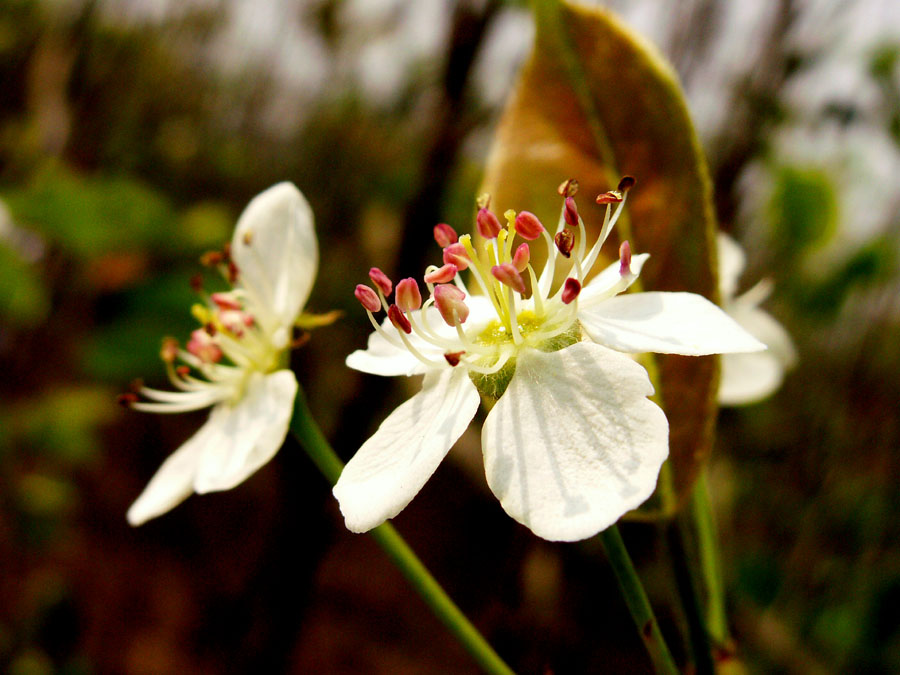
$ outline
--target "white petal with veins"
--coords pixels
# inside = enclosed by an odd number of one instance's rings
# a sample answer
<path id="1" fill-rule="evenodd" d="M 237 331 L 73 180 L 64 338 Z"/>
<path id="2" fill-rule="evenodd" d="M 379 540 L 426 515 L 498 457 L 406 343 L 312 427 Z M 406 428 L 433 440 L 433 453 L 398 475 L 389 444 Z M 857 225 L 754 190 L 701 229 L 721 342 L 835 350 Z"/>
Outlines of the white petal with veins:
<path id="1" fill-rule="evenodd" d="M 237 224 L 232 241 L 231 255 L 239 270 L 239 283 L 256 297 L 259 304 L 273 314 L 282 329 L 290 328 L 309 296 L 317 272 L 318 262 L 318 251 L 312 211 L 305 198 L 293 184 L 285 182 L 277 184 L 255 197 L 244 210 Z M 289 337 L 289 331 L 282 330 L 284 343 L 276 346 L 283 349 Z"/>
<path id="2" fill-rule="evenodd" d="M 508 514 L 539 536 L 548 540 L 571 541 L 587 538 L 616 522 L 626 512 L 638 506 L 653 493 L 661 464 L 668 455 L 668 424 L 664 412 L 646 397 L 654 392 L 645 369 L 628 357 L 590 342 L 581 342 L 560 351 L 549 353 L 524 349 L 518 356 L 516 372 L 507 390 L 489 413 L 481 435 L 488 483 Z"/>
<path id="3" fill-rule="evenodd" d="M 199 455 L 194 484 L 195 492 L 202 493 L 231 489 L 243 481 L 271 459 L 281 447 L 287 433 L 298 385 L 293 371 L 281 370 L 270 374 L 252 373 L 242 397 L 234 406 L 226 402 L 213 407 L 208 424 L 213 426 Z"/>
<path id="4" fill-rule="evenodd" d="M 617 296 L 579 312 L 579 319 L 588 335 L 596 342 L 620 351 L 636 353 L 649 352 L 695 355 L 762 351 L 767 347 L 750 335 L 718 307 L 701 296 L 690 293 L 645 292 Z"/>
<path id="5" fill-rule="evenodd" d="M 365 532 L 379 525 L 401 511 L 419 491 L 473 418 L 481 400 L 465 369 L 459 367 L 426 374 L 421 391 L 393 411 L 346 465 L 333 491 L 338 500 L 348 529 L 355 532 Z"/>

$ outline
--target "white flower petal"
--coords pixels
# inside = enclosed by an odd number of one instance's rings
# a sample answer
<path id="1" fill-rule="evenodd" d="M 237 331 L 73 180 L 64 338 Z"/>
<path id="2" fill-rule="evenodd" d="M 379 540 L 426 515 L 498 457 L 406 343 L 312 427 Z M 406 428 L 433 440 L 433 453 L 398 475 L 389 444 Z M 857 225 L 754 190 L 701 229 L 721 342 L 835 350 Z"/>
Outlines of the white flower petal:
<path id="1" fill-rule="evenodd" d="M 254 295 L 263 306 L 272 312 L 283 328 L 292 326 L 308 298 L 316 275 L 318 263 L 318 249 L 314 229 L 313 213 L 305 198 L 293 184 L 285 182 L 276 185 L 256 196 L 247 206 L 238 221 L 232 241 L 231 255 L 239 270 L 239 283 Z"/>
<path id="2" fill-rule="evenodd" d="M 719 405 L 736 406 L 754 403 L 766 398 L 779 388 L 783 379 L 784 367 L 775 354 L 768 352 L 744 354 L 724 354 L 721 359 L 721 376 L 718 394 Z"/>
<path id="3" fill-rule="evenodd" d="M 719 286 L 722 297 L 725 301 L 735 296 L 738 285 L 738 281 L 746 266 L 746 256 L 741 246 L 732 238 L 723 232 L 719 232 L 717 242 Z"/>
<path id="4" fill-rule="evenodd" d="M 589 308 L 580 309 L 578 317 L 588 335 L 596 342 L 620 351 L 633 353 L 650 352 L 697 355 L 762 351 L 766 347 L 749 334 L 716 305 L 697 294 L 678 292 L 646 292 L 615 296 Z"/>
<path id="5" fill-rule="evenodd" d="M 134 527 L 169 511 L 193 493 L 193 483 L 200 455 L 210 439 L 216 436 L 217 423 L 209 419 L 205 424 L 165 461 L 138 498 L 127 511 L 128 522 Z"/>
<path id="6" fill-rule="evenodd" d="M 547 540 L 572 541 L 587 538 L 616 522 L 627 511 L 637 507 L 653 493 L 660 468 L 668 453 L 668 424 L 664 412 L 646 397 L 654 392 L 645 369 L 628 357 L 590 342 L 581 342 L 557 352 L 548 353 L 527 349 L 519 353 L 511 384 L 489 414 L 483 429 L 482 440 L 488 484 L 508 514 Z"/>
<path id="7" fill-rule="evenodd" d="M 616 261 L 607 267 L 585 285 L 578 297 L 580 306 L 589 306 L 593 301 L 607 297 L 608 293 L 619 284 L 621 277 L 620 272 L 620 262 Z M 631 270 L 634 276 L 620 292 L 624 291 L 639 277 L 642 267 L 651 255 L 644 253 L 633 256 L 631 266 Z"/>
<path id="8" fill-rule="evenodd" d="M 728 308 L 728 313 L 748 332 L 768 347 L 770 353 L 775 356 L 784 368 L 791 368 L 796 363 L 797 357 L 796 349 L 790 336 L 783 326 L 767 312 L 754 306 L 742 303 L 739 297 L 734 304 Z"/>
<path id="9" fill-rule="evenodd" d="M 480 401 L 479 394 L 462 367 L 426 374 L 421 391 L 392 412 L 375 433 L 346 465 L 333 491 L 338 501 L 348 529 L 355 532 L 366 532 L 398 514 L 420 490 L 475 415 Z"/>
<path id="10" fill-rule="evenodd" d="M 212 429 L 201 452 L 194 482 L 195 492 L 202 493 L 231 489 L 243 481 L 271 459 L 280 448 L 287 433 L 298 385 L 293 371 L 281 370 L 267 375 L 253 374 L 247 383 L 243 397 L 235 404 L 221 403 L 213 408 L 208 424 Z"/>

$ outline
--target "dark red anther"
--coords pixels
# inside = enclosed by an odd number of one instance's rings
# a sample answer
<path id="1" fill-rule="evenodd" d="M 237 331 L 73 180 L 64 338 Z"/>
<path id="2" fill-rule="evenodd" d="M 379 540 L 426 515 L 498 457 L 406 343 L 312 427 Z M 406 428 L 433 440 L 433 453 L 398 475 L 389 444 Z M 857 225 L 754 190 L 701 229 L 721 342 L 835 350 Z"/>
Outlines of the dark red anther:
<path id="1" fill-rule="evenodd" d="M 574 245 L 574 235 L 569 229 L 564 229 L 555 236 L 554 241 L 557 248 L 564 257 L 569 258 Z"/>
<path id="2" fill-rule="evenodd" d="M 412 328 L 408 319 L 396 304 L 391 304 L 388 311 L 388 316 L 394 326 L 400 330 L 408 334 L 412 333 Z"/>
<path id="3" fill-rule="evenodd" d="M 139 398 L 136 394 L 130 392 L 121 394 L 117 398 L 117 403 L 122 406 L 126 408 L 130 408 L 133 404 L 138 402 Z"/>
<path id="4" fill-rule="evenodd" d="M 634 177 L 625 175 L 627 176 L 622 177 L 618 185 L 617 190 L 621 193 L 626 193 L 635 186 L 636 180 Z"/>
<path id="5" fill-rule="evenodd" d="M 389 296 L 393 289 L 393 283 L 378 267 L 372 267 L 369 272 L 369 276 L 372 282 L 380 289 L 384 296 Z"/>
<path id="6" fill-rule="evenodd" d="M 565 281 L 561 295 L 561 299 L 564 304 L 569 304 L 579 296 L 582 287 L 580 283 L 577 279 L 569 277 Z"/>
<path id="7" fill-rule="evenodd" d="M 444 248 L 458 241 L 458 236 L 455 230 L 447 224 L 441 223 L 434 227 L 433 233 L 435 240 L 440 247 Z"/>
<path id="8" fill-rule="evenodd" d="M 574 198 L 568 196 L 565 200 L 564 215 L 565 221 L 569 226 L 577 227 L 579 222 L 578 210 Z"/>
<path id="9" fill-rule="evenodd" d="M 444 357 L 450 366 L 454 367 L 458 365 L 460 361 L 461 357 L 465 352 L 460 350 L 459 352 L 449 352 L 444 354 Z"/>

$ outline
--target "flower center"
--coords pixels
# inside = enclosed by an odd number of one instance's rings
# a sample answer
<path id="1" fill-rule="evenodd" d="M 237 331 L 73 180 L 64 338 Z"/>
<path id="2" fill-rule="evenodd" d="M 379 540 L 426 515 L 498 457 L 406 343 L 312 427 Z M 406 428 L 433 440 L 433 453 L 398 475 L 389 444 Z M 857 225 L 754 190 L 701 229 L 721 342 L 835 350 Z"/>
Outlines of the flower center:
<path id="1" fill-rule="evenodd" d="M 620 214 L 633 179 L 625 177 L 617 189 L 600 195 L 596 202 L 607 207 L 599 238 L 588 251 L 586 229 L 573 199 L 578 183 L 569 180 L 558 189 L 563 201 L 555 236 L 551 235 L 533 213 L 507 210 L 505 227 L 489 208 L 489 197 L 481 198 L 475 224 L 483 242 L 475 242 L 469 234 L 458 236 L 451 226 L 442 223 L 434 228 L 434 238 L 443 249 L 443 267 L 430 266 L 423 277 L 430 296 L 423 302 L 418 282 L 412 278 L 403 279 L 396 285 L 377 267 L 369 271 L 373 287 L 359 284 L 354 293 L 366 310 L 374 329 L 389 343 L 412 354 L 429 369 L 463 366 L 484 396 L 493 400 L 503 394 L 514 372 L 516 355 L 524 347 L 551 352 L 568 347 L 581 339 L 581 328 L 577 319 L 578 297 L 605 241 Z M 546 263 L 538 273 L 531 262 L 530 243 L 542 237 L 547 248 Z M 624 241 L 620 253 L 622 291 L 632 279 L 630 246 Z M 559 255 L 572 261 L 571 275 L 555 287 L 554 276 Z M 480 295 L 474 298 L 458 273 L 468 269 Z M 397 331 L 386 330 L 373 315 L 383 309 Z M 393 291 L 396 302 L 387 301 Z M 516 237 L 526 240 L 516 246 Z"/>

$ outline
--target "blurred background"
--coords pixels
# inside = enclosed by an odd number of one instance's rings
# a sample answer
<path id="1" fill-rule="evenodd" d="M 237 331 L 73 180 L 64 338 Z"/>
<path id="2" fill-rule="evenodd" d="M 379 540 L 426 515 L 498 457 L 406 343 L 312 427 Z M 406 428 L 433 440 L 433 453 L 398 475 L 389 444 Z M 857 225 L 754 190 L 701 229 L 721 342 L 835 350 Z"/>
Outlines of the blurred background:
<path id="1" fill-rule="evenodd" d="M 467 230 L 492 131 L 534 33 L 523 3 L 468 0 L 335 0 L 53 1 L 0 0 L 0 670 L 18 675 L 116 673 L 324 672 L 335 673 L 474 672 L 473 664 L 368 538 L 346 533 L 325 480 L 290 440 L 272 463 L 234 491 L 189 499 L 168 515 L 133 530 L 123 514 L 165 457 L 200 425 L 206 413 L 162 417 L 123 410 L 114 401 L 135 377 L 164 387 L 159 348 L 162 336 L 188 337 L 199 255 L 229 239 L 236 216 L 252 196 L 281 179 L 296 182 L 314 207 L 322 256 L 310 310 L 344 309 L 345 317 L 294 354 L 294 366 L 321 425 L 345 461 L 414 383 L 359 375 L 343 366 L 344 355 L 364 344 L 368 325 L 351 292 L 374 264 L 394 278 L 415 274 L 440 254 L 429 235 L 439 221 Z M 743 288 L 770 277 L 776 289 L 765 306 L 794 336 L 800 359 L 779 393 L 762 404 L 720 413 L 720 440 L 710 470 L 738 660 L 752 672 L 899 672 L 900 661 L 900 535 L 897 482 L 900 466 L 900 5 L 890 0 L 780 0 L 764 3 L 627 1 L 607 3 L 669 56 L 683 81 L 714 178 L 719 223 L 748 249 Z M 650 667 L 596 543 L 549 545 L 508 519 L 485 487 L 476 431 L 471 430 L 395 524 L 459 604 L 518 672 L 649 672 Z M 650 525 L 630 524 L 624 532 L 679 659 L 684 620 L 672 595 L 667 552 Z"/>

